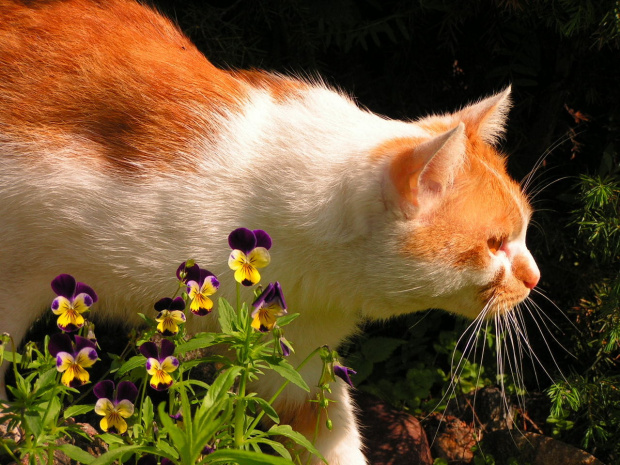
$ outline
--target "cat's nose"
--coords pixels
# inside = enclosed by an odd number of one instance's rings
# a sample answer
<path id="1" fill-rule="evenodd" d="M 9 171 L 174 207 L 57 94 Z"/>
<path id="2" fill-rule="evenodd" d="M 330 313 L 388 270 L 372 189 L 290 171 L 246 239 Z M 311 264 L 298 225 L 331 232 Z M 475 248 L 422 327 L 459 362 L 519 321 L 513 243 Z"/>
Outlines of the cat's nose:
<path id="1" fill-rule="evenodd" d="M 536 287 L 540 279 L 540 272 L 536 264 L 533 259 L 531 259 L 530 266 L 528 272 L 522 276 L 522 281 L 525 286 L 531 290 Z"/>
<path id="2" fill-rule="evenodd" d="M 524 285 L 531 290 L 535 288 L 537 285 L 540 279 L 540 274 L 539 272 L 537 273 L 532 275 L 523 280 Z"/>
<path id="3" fill-rule="evenodd" d="M 513 259 L 512 265 L 514 276 L 518 279 L 530 290 L 536 287 L 540 279 L 540 272 L 535 261 L 527 249 Z"/>

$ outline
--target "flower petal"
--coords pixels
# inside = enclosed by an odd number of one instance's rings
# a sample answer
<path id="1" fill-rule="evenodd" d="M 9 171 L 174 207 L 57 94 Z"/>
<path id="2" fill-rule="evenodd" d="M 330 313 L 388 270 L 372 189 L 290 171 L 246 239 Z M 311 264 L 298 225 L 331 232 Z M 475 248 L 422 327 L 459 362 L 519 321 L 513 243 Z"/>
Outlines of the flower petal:
<path id="1" fill-rule="evenodd" d="M 62 296 L 58 296 L 57 298 L 52 301 L 51 308 L 52 312 L 57 315 L 61 315 L 72 308 L 71 301 L 67 298 Z"/>
<path id="2" fill-rule="evenodd" d="M 176 275 L 179 280 L 185 282 L 192 280 L 198 281 L 200 276 L 200 270 L 199 265 L 195 264 L 190 267 L 187 267 L 187 262 L 183 262 L 178 268 L 176 272 Z"/>
<path id="3" fill-rule="evenodd" d="M 146 358 L 149 359 L 149 358 L 158 359 L 158 352 L 156 344 L 153 342 L 146 342 L 141 345 L 140 344 L 139 350 L 142 355 Z"/>
<path id="4" fill-rule="evenodd" d="M 236 270 L 234 276 L 235 280 L 245 286 L 252 286 L 260 281 L 260 274 L 256 268 L 250 264 L 245 264 L 240 268 Z"/>
<path id="5" fill-rule="evenodd" d="M 234 249 L 231 253 L 228 259 L 228 266 L 233 270 L 237 270 L 241 268 L 248 262 L 246 254 L 242 251 L 238 249 Z"/>
<path id="6" fill-rule="evenodd" d="M 76 353 L 84 348 L 87 348 L 96 349 L 96 344 L 92 341 L 90 339 L 75 335 L 75 345 Z"/>
<path id="7" fill-rule="evenodd" d="M 133 403 L 137 396 L 138 392 L 137 388 L 133 382 L 129 381 L 121 381 L 118 385 L 117 390 L 117 394 L 116 399 L 119 401 L 127 400 Z"/>
<path id="8" fill-rule="evenodd" d="M 257 247 L 249 253 L 248 257 L 248 261 L 254 266 L 258 268 L 262 268 L 267 266 L 270 262 L 270 255 L 267 249 L 263 247 Z"/>
<path id="9" fill-rule="evenodd" d="M 218 289 L 220 284 L 217 278 L 213 275 L 206 277 L 200 289 L 201 294 L 206 295 L 213 295 Z"/>
<path id="10" fill-rule="evenodd" d="M 159 353 L 159 360 L 161 360 L 173 354 L 176 346 L 173 342 L 166 339 L 161 340 L 161 347 Z"/>
<path id="11" fill-rule="evenodd" d="M 213 304 L 212 300 L 202 294 L 197 294 L 193 299 L 190 304 L 190 308 L 191 312 L 199 316 L 203 316 L 209 313 L 213 309 Z"/>
<path id="12" fill-rule="evenodd" d="M 170 308 L 170 304 L 172 303 L 172 299 L 168 297 L 164 297 L 154 304 L 154 309 L 159 312 L 163 311 L 161 310 L 166 310 Z"/>
<path id="13" fill-rule="evenodd" d="M 185 308 L 185 302 L 183 298 L 179 296 L 174 299 L 170 304 L 169 309 L 172 311 L 183 311 Z"/>
<path id="14" fill-rule="evenodd" d="M 87 347 L 80 350 L 76 355 L 75 359 L 75 363 L 81 367 L 87 368 L 90 367 L 97 361 L 98 355 L 95 349 Z"/>
<path id="15" fill-rule="evenodd" d="M 92 298 L 88 293 L 82 293 L 77 295 L 73 300 L 72 305 L 75 310 L 80 313 L 87 311 L 94 302 Z"/>
<path id="16" fill-rule="evenodd" d="M 109 398 L 99 398 L 95 405 L 95 413 L 99 415 L 103 416 L 107 415 L 114 410 L 114 406 L 112 402 Z"/>
<path id="17" fill-rule="evenodd" d="M 73 346 L 71 338 L 67 334 L 63 333 L 56 333 L 51 336 L 48 346 L 48 350 L 52 356 L 56 356 L 60 352 L 73 353 Z"/>
<path id="18" fill-rule="evenodd" d="M 71 364 L 63 374 L 61 378 L 61 382 L 66 386 L 71 387 L 78 387 L 89 382 L 90 376 L 88 372 L 78 364 Z"/>
<path id="19" fill-rule="evenodd" d="M 124 434 L 127 430 L 127 423 L 116 410 L 114 410 L 104 417 L 100 422 L 100 428 L 104 431 L 109 433 Z"/>
<path id="20" fill-rule="evenodd" d="M 129 418 L 134 412 L 134 407 L 133 403 L 126 399 L 121 401 L 115 406 L 115 408 L 119 415 L 125 418 Z"/>
<path id="21" fill-rule="evenodd" d="M 94 290 L 89 286 L 83 283 L 79 282 L 77 282 L 75 287 L 74 294 L 74 295 L 85 294 L 86 294 L 91 298 L 92 302 L 89 306 L 98 301 L 98 297 Z"/>
<path id="22" fill-rule="evenodd" d="M 71 332 L 75 331 L 83 326 L 85 322 L 84 317 L 79 313 L 73 309 L 70 309 L 60 315 L 57 321 L 57 326 L 63 331 L 67 332 Z"/>
<path id="23" fill-rule="evenodd" d="M 57 295 L 62 296 L 70 300 L 74 295 L 75 290 L 76 286 L 76 281 L 74 277 L 68 274 L 61 274 L 56 277 L 52 280 L 51 285 L 52 289 Z"/>
<path id="24" fill-rule="evenodd" d="M 172 356 L 167 356 L 161 363 L 161 369 L 166 372 L 169 373 L 173 372 L 178 368 L 179 364 L 179 362 L 177 358 Z"/>
<path id="25" fill-rule="evenodd" d="M 114 389 L 115 385 L 113 381 L 109 380 L 104 380 L 97 383 L 93 388 L 93 392 L 98 399 L 114 399 Z"/>
<path id="26" fill-rule="evenodd" d="M 157 370 L 153 375 L 150 381 L 150 386 L 154 389 L 159 391 L 167 389 L 173 384 L 173 378 L 166 372 L 162 370 Z"/>
<path id="27" fill-rule="evenodd" d="M 246 254 L 256 247 L 256 237 L 254 233 L 250 230 L 246 228 L 238 228 L 230 233 L 228 240 L 229 246 L 233 249 L 237 249 L 242 251 L 246 253 Z"/>
<path id="28" fill-rule="evenodd" d="M 148 374 L 152 376 L 156 374 L 157 372 L 161 370 L 161 366 L 159 360 L 158 360 L 154 358 L 148 358 L 146 364 L 146 369 Z"/>
<path id="29" fill-rule="evenodd" d="M 333 368 L 334 370 L 334 375 L 338 376 L 339 377 L 352 387 L 353 387 L 353 384 L 350 378 L 351 373 L 352 375 L 357 374 L 357 372 L 353 370 L 352 369 L 341 365 L 335 364 Z"/>
<path id="30" fill-rule="evenodd" d="M 170 316 L 170 312 L 165 309 L 166 315 L 160 318 L 159 316 L 156 320 L 160 323 L 157 325 L 157 329 L 163 336 L 171 336 L 176 335 L 179 331 L 179 327 L 174 319 Z M 164 314 L 162 312 L 160 315 Z"/>
<path id="31" fill-rule="evenodd" d="M 253 232 L 256 238 L 256 247 L 262 247 L 266 249 L 270 249 L 272 245 L 272 241 L 271 238 L 268 233 L 267 234 L 264 230 L 256 229 L 258 230 L 253 230 Z"/>
<path id="32" fill-rule="evenodd" d="M 61 351 L 56 354 L 56 367 L 58 372 L 64 372 L 75 363 L 74 356 L 67 352 Z"/>

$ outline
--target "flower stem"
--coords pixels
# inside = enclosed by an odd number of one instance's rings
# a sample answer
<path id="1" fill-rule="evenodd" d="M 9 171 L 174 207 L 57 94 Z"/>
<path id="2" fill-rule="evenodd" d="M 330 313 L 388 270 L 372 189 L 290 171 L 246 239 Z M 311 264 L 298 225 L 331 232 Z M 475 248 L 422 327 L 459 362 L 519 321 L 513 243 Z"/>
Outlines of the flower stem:
<path id="1" fill-rule="evenodd" d="M 297 366 L 296 371 L 300 371 L 323 347 L 319 347 L 312 352 Z M 290 382 L 289 380 L 286 380 L 273 395 L 268 402 L 269 405 L 272 405 L 279 396 Z M 253 422 L 248 429 L 248 431 L 254 430 L 264 415 L 265 414 L 264 410 L 258 414 L 256 418 Z"/>

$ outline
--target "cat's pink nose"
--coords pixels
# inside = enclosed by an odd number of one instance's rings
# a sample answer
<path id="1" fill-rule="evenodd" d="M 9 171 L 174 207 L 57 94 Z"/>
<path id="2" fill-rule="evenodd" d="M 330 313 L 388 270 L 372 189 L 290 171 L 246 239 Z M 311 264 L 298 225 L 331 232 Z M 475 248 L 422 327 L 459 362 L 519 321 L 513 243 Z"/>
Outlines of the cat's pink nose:
<path id="1" fill-rule="evenodd" d="M 538 277 L 524 281 L 523 281 L 525 286 L 530 289 L 534 289 L 538 283 L 540 278 L 538 275 Z"/>
<path id="2" fill-rule="evenodd" d="M 540 272 L 537 267 L 535 269 L 531 270 L 530 271 L 526 276 L 524 276 L 522 280 L 525 286 L 531 290 L 535 288 L 537 285 L 540 279 Z"/>

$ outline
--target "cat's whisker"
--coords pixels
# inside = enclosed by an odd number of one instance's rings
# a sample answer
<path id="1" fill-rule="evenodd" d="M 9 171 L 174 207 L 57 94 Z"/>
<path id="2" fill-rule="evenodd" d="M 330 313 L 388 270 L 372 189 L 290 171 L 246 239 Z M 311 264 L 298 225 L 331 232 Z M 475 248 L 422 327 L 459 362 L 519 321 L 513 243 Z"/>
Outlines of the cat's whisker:
<path id="1" fill-rule="evenodd" d="M 582 332 L 558 305 L 546 295 L 545 295 L 543 290 L 537 287 L 532 290 L 542 297 L 552 305 L 564 318 L 572 327 L 573 329 L 577 330 L 580 335 Z M 545 312 L 541 310 L 541 314 L 549 320 L 556 328 L 560 329 L 554 321 Z"/>
<path id="2" fill-rule="evenodd" d="M 533 179 L 538 171 L 544 164 L 546 158 L 558 148 L 565 143 L 571 140 L 571 134 L 568 132 L 563 135 L 557 138 L 555 142 L 543 152 L 534 165 L 530 171 L 524 178 L 521 182 L 521 186 L 523 190 L 527 192 L 529 186 L 533 181 Z"/>
<path id="3" fill-rule="evenodd" d="M 546 184 L 527 194 L 529 199 L 530 199 L 530 203 L 534 205 L 539 200 L 534 200 L 538 195 L 553 185 L 564 180 L 569 179 L 568 177 L 562 177 L 555 179 L 552 181 L 550 181 Z"/>
<path id="4" fill-rule="evenodd" d="M 536 318 L 532 318 L 533 322 L 534 322 L 551 357 L 555 366 L 558 370 L 563 379 L 567 380 L 566 379 L 561 371 L 561 370 L 557 361 L 553 355 L 553 352 L 545 336 L 545 331 L 543 331 L 541 326 Z M 529 351 L 536 361 L 540 366 L 545 374 L 553 382 L 554 378 L 545 367 L 544 365 L 534 350 Z M 529 313 L 533 316 L 535 315 L 532 312 Z M 546 328 L 548 333 L 548 328 Z M 527 343 L 529 344 L 529 340 Z"/>

